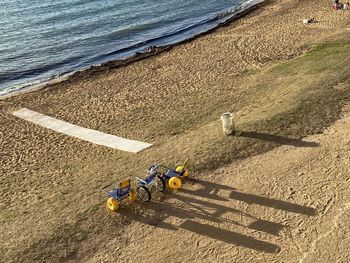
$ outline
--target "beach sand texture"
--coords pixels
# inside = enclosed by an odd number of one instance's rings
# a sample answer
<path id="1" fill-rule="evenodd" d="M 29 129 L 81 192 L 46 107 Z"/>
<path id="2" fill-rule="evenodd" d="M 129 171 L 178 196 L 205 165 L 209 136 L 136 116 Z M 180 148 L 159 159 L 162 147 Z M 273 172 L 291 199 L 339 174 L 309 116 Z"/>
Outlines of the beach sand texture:
<path id="1" fill-rule="evenodd" d="M 302 62 L 316 59 L 311 55 L 302 56 L 317 43 L 340 41 L 339 50 L 349 45 L 350 13 L 331 10 L 329 1 L 275 0 L 268 3 L 245 17 L 215 31 L 153 57 L 119 68 L 93 73 L 85 72 L 59 83 L 31 93 L 23 94 L 0 101 L 0 163 L 1 211 L 0 262 L 128 262 L 133 261 L 148 262 L 231 262 L 345 262 L 349 256 L 349 201 L 350 124 L 348 103 L 349 85 L 347 57 L 338 52 L 334 55 L 338 64 L 332 64 L 332 56 L 321 61 L 318 69 L 309 70 Z M 150 204 L 123 204 L 119 213 L 109 213 L 105 207 L 106 196 L 100 188 L 114 179 L 138 176 L 152 163 L 161 161 L 171 165 L 186 158 L 190 158 L 193 179 L 189 180 L 180 191 L 155 194 Z M 10 113 L 23 107 L 84 127 L 153 144 L 150 149 L 136 155 L 113 150 L 67 136 L 17 118 Z M 219 117 L 225 111 L 236 112 L 237 128 L 243 131 L 240 137 L 223 137 Z M 327 46 L 315 50 L 316 54 L 328 55 Z M 314 17 L 317 22 L 306 25 L 301 20 Z M 336 75 L 339 69 L 343 76 Z"/>

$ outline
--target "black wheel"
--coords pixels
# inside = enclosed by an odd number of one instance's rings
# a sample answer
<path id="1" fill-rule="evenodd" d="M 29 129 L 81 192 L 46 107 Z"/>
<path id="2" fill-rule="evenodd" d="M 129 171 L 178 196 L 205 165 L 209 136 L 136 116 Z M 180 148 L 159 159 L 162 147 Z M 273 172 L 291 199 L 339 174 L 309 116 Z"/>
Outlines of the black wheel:
<path id="1" fill-rule="evenodd" d="M 137 187 L 137 194 L 140 200 L 142 200 L 144 202 L 149 202 L 151 199 L 151 194 L 147 187 L 146 187 L 142 185 Z"/>
<path id="2" fill-rule="evenodd" d="M 157 175 L 157 188 L 160 192 L 164 191 L 166 187 L 165 182 L 163 178 L 161 176 Z"/>

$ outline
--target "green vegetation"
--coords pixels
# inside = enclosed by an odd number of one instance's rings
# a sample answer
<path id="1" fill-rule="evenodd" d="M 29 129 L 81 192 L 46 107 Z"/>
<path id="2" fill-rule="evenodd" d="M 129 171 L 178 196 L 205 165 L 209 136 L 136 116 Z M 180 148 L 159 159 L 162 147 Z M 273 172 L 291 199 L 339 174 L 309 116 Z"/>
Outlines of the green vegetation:
<path id="1" fill-rule="evenodd" d="M 350 67 L 350 42 L 330 43 L 317 45 L 304 55 L 290 61 L 279 64 L 247 77 L 242 81 L 242 85 L 229 98 L 225 93 L 214 106 L 211 100 L 201 101 L 200 105 L 209 105 L 209 107 L 199 107 L 199 111 L 188 114 L 184 111 L 179 111 L 179 114 L 165 123 L 161 130 L 170 135 L 177 134 L 176 139 L 169 142 L 169 148 L 177 141 L 189 141 L 186 145 L 187 153 L 193 161 L 194 169 L 198 171 L 216 168 L 223 164 L 231 162 L 235 159 L 242 158 L 261 153 L 284 143 L 291 143 L 290 139 L 296 139 L 294 142 L 310 134 L 319 133 L 340 117 L 342 107 L 350 99 Z M 239 116 L 236 120 L 237 130 L 254 132 L 256 138 L 242 136 L 228 138 L 222 135 L 218 119 L 221 113 L 229 110 L 236 112 L 245 111 L 244 116 Z M 181 153 L 173 156 L 174 160 L 181 159 Z"/>

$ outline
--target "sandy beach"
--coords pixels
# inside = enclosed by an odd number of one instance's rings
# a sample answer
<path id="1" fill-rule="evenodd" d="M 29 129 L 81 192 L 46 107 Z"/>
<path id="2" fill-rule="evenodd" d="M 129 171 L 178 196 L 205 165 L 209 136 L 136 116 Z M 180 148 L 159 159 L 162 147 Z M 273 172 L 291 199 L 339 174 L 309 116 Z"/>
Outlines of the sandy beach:
<path id="1" fill-rule="evenodd" d="M 65 81 L 47 86 L 43 89 L 0 100 L 0 163 L 1 211 L 0 262 L 150 262 L 243 262 L 346 262 L 350 258 L 349 211 L 350 117 L 349 113 L 350 69 L 350 11 L 332 11 L 328 0 L 316 1 L 275 0 L 267 2 L 252 13 L 212 32 L 148 58 L 120 67 L 79 73 Z M 106 195 L 100 188 L 116 179 L 143 175 L 150 164 L 158 162 L 173 165 L 190 158 L 191 177 L 181 190 L 155 194 L 150 203 L 124 203 L 118 212 L 112 213 L 105 208 Z M 23 107 L 83 127 L 126 138 L 150 143 L 154 145 L 136 155 L 100 146 L 58 133 L 15 117 L 10 113 Z M 234 112 L 240 137 L 224 137 L 219 119 L 225 111 Z M 301 21 L 306 18 L 314 18 L 316 22 L 306 25 Z"/>

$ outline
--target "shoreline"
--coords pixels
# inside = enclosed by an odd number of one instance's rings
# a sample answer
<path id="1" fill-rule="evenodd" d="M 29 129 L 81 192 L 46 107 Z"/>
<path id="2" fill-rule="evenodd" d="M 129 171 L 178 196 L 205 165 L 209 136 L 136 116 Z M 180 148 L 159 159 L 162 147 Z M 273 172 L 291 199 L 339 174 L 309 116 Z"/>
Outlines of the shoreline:
<path id="1" fill-rule="evenodd" d="M 132 63 L 149 58 L 170 50 L 177 46 L 183 45 L 203 36 L 213 33 L 219 28 L 227 26 L 236 21 L 271 3 L 271 0 L 255 0 L 258 2 L 237 13 L 235 13 L 224 21 L 219 23 L 214 27 L 206 31 L 196 34 L 191 37 L 172 44 L 161 46 L 149 46 L 142 52 L 137 52 L 129 57 L 103 63 L 98 65 L 94 65 L 83 68 L 83 69 L 65 73 L 58 77 L 54 77 L 47 80 L 41 81 L 37 84 L 24 86 L 18 89 L 0 96 L 0 101 L 16 96 L 33 92 L 40 90 L 49 88 L 61 83 L 68 81 L 76 81 L 83 77 L 91 77 L 105 72 L 109 70 L 128 66 Z"/>

